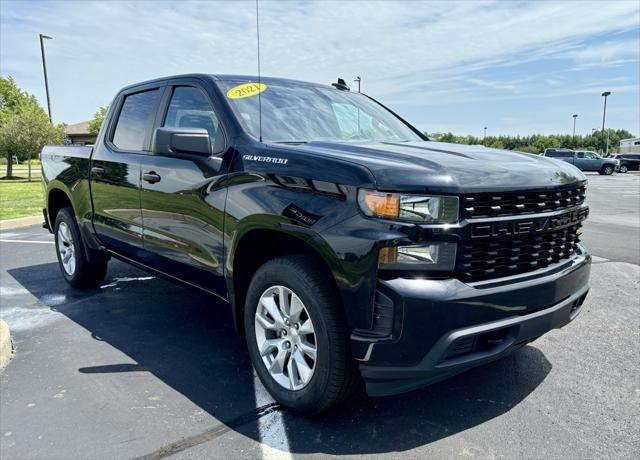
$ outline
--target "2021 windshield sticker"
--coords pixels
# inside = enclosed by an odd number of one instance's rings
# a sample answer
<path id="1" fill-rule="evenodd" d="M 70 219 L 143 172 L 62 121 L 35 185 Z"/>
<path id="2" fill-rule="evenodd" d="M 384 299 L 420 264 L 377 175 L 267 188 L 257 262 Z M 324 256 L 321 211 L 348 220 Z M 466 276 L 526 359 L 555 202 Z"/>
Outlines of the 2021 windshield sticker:
<path id="1" fill-rule="evenodd" d="M 267 89 L 267 85 L 262 83 L 257 83 L 253 82 L 251 83 L 247 83 L 236 86 L 228 90 L 226 94 L 228 98 L 233 99 L 239 99 L 254 96 L 258 94 Z"/>

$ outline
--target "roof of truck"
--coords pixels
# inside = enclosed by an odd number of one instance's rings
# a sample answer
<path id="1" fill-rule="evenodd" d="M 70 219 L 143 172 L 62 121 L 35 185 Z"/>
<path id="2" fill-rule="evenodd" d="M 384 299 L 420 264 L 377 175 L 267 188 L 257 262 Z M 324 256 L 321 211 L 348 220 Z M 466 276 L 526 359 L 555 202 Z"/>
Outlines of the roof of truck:
<path id="1" fill-rule="evenodd" d="M 221 81 L 225 81 L 254 82 L 258 81 L 258 76 L 254 75 L 219 74 L 213 75 L 214 74 L 193 73 L 191 74 L 183 74 L 161 77 L 128 85 L 122 89 L 129 89 L 154 83 L 168 80 L 186 78 L 211 79 Z M 278 83 L 285 84 L 316 86 L 320 86 L 328 88 L 333 88 L 328 84 L 322 84 L 303 81 L 278 77 L 261 76 L 259 81 L 269 84 L 274 84 Z"/>

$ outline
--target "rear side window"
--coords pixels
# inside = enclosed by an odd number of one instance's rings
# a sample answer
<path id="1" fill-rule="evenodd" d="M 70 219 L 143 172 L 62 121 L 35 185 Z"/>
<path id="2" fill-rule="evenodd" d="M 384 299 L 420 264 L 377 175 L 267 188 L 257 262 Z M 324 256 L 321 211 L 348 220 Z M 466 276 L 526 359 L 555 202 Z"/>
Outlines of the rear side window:
<path id="1" fill-rule="evenodd" d="M 164 125 L 166 127 L 198 128 L 207 130 L 213 144 L 218 131 L 219 123 L 208 99 L 202 91 L 194 87 L 176 87 L 173 93 L 167 112 Z"/>
<path id="2" fill-rule="evenodd" d="M 129 95 L 125 97 L 119 116 L 114 133 L 112 142 L 118 149 L 130 151 L 143 151 L 145 140 L 150 134 L 153 119 L 155 115 L 155 110 L 159 95 L 159 89 L 155 89 Z"/>

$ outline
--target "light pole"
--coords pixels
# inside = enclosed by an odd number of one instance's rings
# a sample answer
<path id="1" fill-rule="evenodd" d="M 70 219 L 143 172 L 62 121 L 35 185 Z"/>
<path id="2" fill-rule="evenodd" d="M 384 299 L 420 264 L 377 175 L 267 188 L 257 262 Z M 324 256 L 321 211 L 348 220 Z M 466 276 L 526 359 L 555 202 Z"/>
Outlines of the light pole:
<path id="1" fill-rule="evenodd" d="M 573 114 L 573 136 L 575 139 L 576 118 L 577 120 L 578 115 L 579 114 Z"/>
<path id="2" fill-rule="evenodd" d="M 487 128 L 485 125 L 484 130 L 483 139 L 484 139 L 486 138 L 486 134 Z"/>
<path id="3" fill-rule="evenodd" d="M 52 123 L 52 119 L 50 99 L 48 83 L 48 79 L 47 72 L 45 55 L 44 48 L 44 39 L 52 39 L 52 37 L 41 34 L 39 34 L 40 43 L 42 59 L 44 75 L 47 103 L 48 112 L 50 123 Z"/>
<path id="4" fill-rule="evenodd" d="M 358 91 L 360 94 L 361 90 L 361 77 L 359 76 L 357 76 L 355 80 L 353 81 L 358 83 Z"/>
<path id="5" fill-rule="evenodd" d="M 604 98 L 603 120 L 602 125 L 602 143 L 603 149 L 604 151 L 605 142 L 604 138 L 605 132 L 604 133 L 605 128 L 606 108 L 607 98 L 611 93 L 610 91 L 606 91 L 601 94 Z M 607 146 L 607 152 L 608 150 L 608 144 Z"/>

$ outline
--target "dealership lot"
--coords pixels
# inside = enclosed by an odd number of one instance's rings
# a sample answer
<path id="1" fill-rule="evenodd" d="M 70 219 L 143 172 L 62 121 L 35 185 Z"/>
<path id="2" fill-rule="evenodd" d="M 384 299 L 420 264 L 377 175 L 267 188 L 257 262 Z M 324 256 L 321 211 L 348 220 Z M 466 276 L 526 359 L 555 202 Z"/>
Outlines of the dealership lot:
<path id="1" fill-rule="evenodd" d="M 213 299 L 162 280 L 118 262 L 111 263 L 107 280 L 99 290 L 80 293 L 69 288 L 58 271 L 51 236 L 38 226 L 0 232 L 0 314 L 11 327 L 16 356 L 0 374 L 0 457 L 5 458 L 260 458 L 316 457 L 325 454 L 397 458 L 460 457 L 630 457 L 640 450 L 640 360 L 640 173 L 606 175 L 589 174 L 588 199 L 592 210 L 582 240 L 594 256 L 592 287 L 580 317 L 562 330 L 556 330 L 505 359 L 419 391 L 395 397 L 374 399 L 360 398 L 331 413 L 317 418 L 303 418 L 280 411 L 253 376 L 246 352 L 232 330 L 229 312 Z"/>

